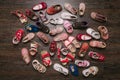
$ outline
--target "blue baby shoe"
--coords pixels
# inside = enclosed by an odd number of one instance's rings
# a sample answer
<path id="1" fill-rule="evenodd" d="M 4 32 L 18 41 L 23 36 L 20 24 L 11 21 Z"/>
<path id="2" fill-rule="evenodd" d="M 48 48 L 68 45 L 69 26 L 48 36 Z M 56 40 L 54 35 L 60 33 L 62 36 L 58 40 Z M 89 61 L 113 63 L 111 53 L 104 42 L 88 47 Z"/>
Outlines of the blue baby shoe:
<path id="1" fill-rule="evenodd" d="M 30 24 L 29 23 L 26 27 L 25 25 L 25 29 L 29 32 L 36 32 L 40 31 L 40 27 L 39 29 L 37 26 Z"/>
<path id="2" fill-rule="evenodd" d="M 69 69 L 72 75 L 77 76 L 79 75 L 78 67 L 74 64 L 70 64 L 69 67 Z"/>

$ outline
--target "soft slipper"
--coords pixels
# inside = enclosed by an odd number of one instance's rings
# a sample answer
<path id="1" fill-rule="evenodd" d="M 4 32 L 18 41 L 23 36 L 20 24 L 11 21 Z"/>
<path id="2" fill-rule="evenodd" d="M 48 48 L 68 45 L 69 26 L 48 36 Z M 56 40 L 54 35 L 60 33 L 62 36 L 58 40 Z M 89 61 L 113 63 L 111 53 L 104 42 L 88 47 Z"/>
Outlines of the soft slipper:
<path id="1" fill-rule="evenodd" d="M 49 27 L 40 22 L 36 22 L 36 25 L 40 28 L 40 32 L 41 31 L 48 34 L 50 30 Z"/>
<path id="2" fill-rule="evenodd" d="M 107 40 L 109 38 L 108 29 L 104 26 L 99 26 L 98 29 L 101 34 L 101 37 L 105 40 Z"/>
<path id="3" fill-rule="evenodd" d="M 39 43 L 38 43 L 35 41 L 34 41 L 30 43 L 30 50 L 29 48 L 30 55 L 34 56 L 38 51 L 37 48 L 38 50 Z"/>
<path id="4" fill-rule="evenodd" d="M 74 29 L 84 29 L 88 28 L 88 23 L 86 21 L 83 21 L 79 22 L 74 22 L 72 25 Z"/>
<path id="5" fill-rule="evenodd" d="M 52 18 L 52 20 L 51 18 L 49 22 L 52 24 L 57 25 L 63 24 L 63 19 L 59 18 Z"/>
<path id="6" fill-rule="evenodd" d="M 91 18 L 97 21 L 102 22 L 106 22 L 107 21 L 107 17 L 106 17 L 103 15 L 99 13 L 95 12 L 91 12 Z"/>
<path id="7" fill-rule="evenodd" d="M 54 41 L 53 40 L 50 44 L 49 48 L 50 52 L 50 55 L 53 56 L 57 50 L 57 43 Z"/>
<path id="8" fill-rule="evenodd" d="M 21 50 L 21 54 L 23 59 L 26 64 L 29 64 L 31 60 L 29 54 L 28 49 L 26 48 L 22 48 Z"/>
<path id="9" fill-rule="evenodd" d="M 56 62 L 53 66 L 53 69 L 65 75 L 68 75 L 69 73 L 68 69 L 57 63 Z"/>
<path id="10" fill-rule="evenodd" d="M 18 10 L 14 10 L 16 11 L 12 11 L 11 13 L 18 17 L 21 22 L 22 23 L 26 23 L 28 20 L 26 16 L 27 15 L 24 15 L 22 11 Z"/>
<path id="11" fill-rule="evenodd" d="M 91 63 L 87 60 L 75 60 L 75 64 L 79 67 L 88 67 L 90 64 Z"/>
<path id="12" fill-rule="evenodd" d="M 96 39 L 100 39 L 100 35 L 99 32 L 98 32 L 91 28 L 89 28 L 86 30 L 87 34 L 88 34 L 94 38 Z"/>
<path id="13" fill-rule="evenodd" d="M 43 63 L 45 66 L 49 66 L 52 65 L 52 62 L 50 58 L 50 55 L 47 51 L 43 50 L 42 52 L 41 50 L 41 56 Z"/>
<path id="14" fill-rule="evenodd" d="M 92 47 L 101 48 L 105 48 L 106 47 L 106 43 L 101 41 L 93 40 L 91 41 L 90 41 L 89 45 Z"/>
<path id="15" fill-rule="evenodd" d="M 77 9 L 76 9 L 69 3 L 65 3 L 64 6 L 64 8 L 68 11 L 73 14 L 77 14 Z"/>
<path id="16" fill-rule="evenodd" d="M 36 32 L 40 31 L 40 27 L 39 29 L 37 26 L 30 24 L 29 24 L 25 26 L 25 29 L 29 32 Z"/>
<path id="17" fill-rule="evenodd" d="M 22 40 L 23 43 L 25 43 L 31 40 L 35 37 L 35 34 L 33 33 L 28 33 Z"/>
<path id="18" fill-rule="evenodd" d="M 76 53 L 76 49 L 74 45 L 72 44 L 70 44 L 72 43 L 67 40 L 66 40 L 63 42 L 66 47 L 72 52 L 74 53 L 75 51 Z"/>
<path id="19" fill-rule="evenodd" d="M 69 52 L 67 48 L 62 48 L 61 51 L 62 54 L 66 56 Z"/>
<path id="20" fill-rule="evenodd" d="M 33 6 L 32 10 L 35 11 L 43 10 L 47 8 L 47 4 L 44 2 L 42 2 L 38 4 L 34 6 Z"/>
<path id="21" fill-rule="evenodd" d="M 79 41 L 84 40 L 91 40 L 92 38 L 92 37 L 86 34 L 82 34 L 80 33 L 76 35 L 76 39 Z"/>
<path id="22" fill-rule="evenodd" d="M 15 35 L 12 40 L 13 45 L 14 44 L 18 44 L 21 40 L 23 36 L 24 32 L 24 30 L 22 29 L 20 29 L 16 31 Z"/>
<path id="23" fill-rule="evenodd" d="M 37 36 L 43 43 L 48 44 L 49 43 L 49 39 L 47 35 L 45 33 L 41 32 L 37 32 L 36 34 Z"/>
<path id="24" fill-rule="evenodd" d="M 56 27 L 51 29 L 49 33 L 51 35 L 55 35 L 60 33 L 63 32 L 64 28 L 61 26 L 56 26 Z"/>
<path id="25" fill-rule="evenodd" d="M 61 18 L 64 19 L 72 20 L 76 20 L 78 17 L 77 16 L 72 14 L 68 12 L 62 12 L 61 14 Z"/>
<path id="26" fill-rule="evenodd" d="M 88 43 L 84 42 L 82 45 L 78 54 L 79 57 L 84 57 L 89 47 Z"/>
<path id="27" fill-rule="evenodd" d="M 96 60 L 103 61 L 105 60 L 105 56 L 101 54 L 96 52 L 90 51 L 88 54 L 89 57 Z"/>
<path id="28" fill-rule="evenodd" d="M 85 12 L 85 7 L 86 9 L 85 4 L 86 3 L 80 3 L 79 6 L 79 15 L 82 16 L 83 16 Z"/>
<path id="29" fill-rule="evenodd" d="M 72 75 L 77 76 L 79 75 L 78 67 L 74 64 L 70 64 L 69 67 L 69 69 Z"/>
<path id="30" fill-rule="evenodd" d="M 26 9 L 25 13 L 26 11 L 26 16 L 32 20 L 33 21 L 38 21 L 39 19 L 39 17 L 32 11 L 28 9 Z"/>
<path id="31" fill-rule="evenodd" d="M 39 14 L 40 18 L 42 22 L 47 22 L 48 20 L 46 16 L 46 12 L 44 11 L 40 11 Z"/>
<path id="32" fill-rule="evenodd" d="M 75 37 L 71 36 L 68 37 L 68 39 L 70 43 L 71 41 L 72 45 L 73 43 L 76 48 L 80 48 L 81 44 L 81 43 L 76 40 Z"/>
<path id="33" fill-rule="evenodd" d="M 67 39 L 68 38 L 68 34 L 66 33 L 62 33 L 57 35 L 52 39 L 55 41 L 62 41 Z"/>
<path id="34" fill-rule="evenodd" d="M 83 76 L 87 77 L 91 74 L 95 76 L 98 72 L 99 70 L 97 66 L 93 66 L 89 67 L 89 68 L 82 71 Z"/>
<path id="35" fill-rule="evenodd" d="M 72 25 L 69 21 L 65 20 L 63 25 L 66 31 L 66 32 L 71 33 L 73 32 L 73 29 Z"/>
<path id="36" fill-rule="evenodd" d="M 47 8 L 46 12 L 47 12 L 48 15 L 52 15 L 57 13 L 61 11 L 62 11 L 62 6 L 58 4 L 56 5 L 52 5 L 51 7 Z"/>
<path id="37" fill-rule="evenodd" d="M 39 61 L 35 59 L 35 60 L 32 61 L 32 66 L 33 66 L 35 70 L 39 71 L 41 73 L 45 73 L 46 71 L 46 67 L 39 62 Z"/>

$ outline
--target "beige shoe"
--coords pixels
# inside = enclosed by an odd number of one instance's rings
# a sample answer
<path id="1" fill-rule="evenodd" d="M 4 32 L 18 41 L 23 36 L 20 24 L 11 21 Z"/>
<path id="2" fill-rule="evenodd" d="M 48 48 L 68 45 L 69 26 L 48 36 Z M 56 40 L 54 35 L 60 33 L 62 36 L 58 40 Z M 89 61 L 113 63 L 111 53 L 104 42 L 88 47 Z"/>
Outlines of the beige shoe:
<path id="1" fill-rule="evenodd" d="M 85 4 L 86 3 L 80 3 L 79 6 L 79 15 L 82 16 L 83 16 L 85 12 L 85 7 L 86 9 Z"/>

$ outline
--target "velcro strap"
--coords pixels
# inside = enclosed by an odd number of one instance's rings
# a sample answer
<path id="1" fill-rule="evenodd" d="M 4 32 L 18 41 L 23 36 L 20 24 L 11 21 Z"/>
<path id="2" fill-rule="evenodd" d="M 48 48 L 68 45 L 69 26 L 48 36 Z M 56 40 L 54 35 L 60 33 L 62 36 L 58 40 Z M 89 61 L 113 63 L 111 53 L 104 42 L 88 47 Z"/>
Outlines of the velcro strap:
<path id="1" fill-rule="evenodd" d="M 59 48 L 57 51 L 57 55 L 59 59 L 61 57 L 60 54 L 61 53 Z"/>
<path id="2" fill-rule="evenodd" d="M 45 57 L 50 57 L 50 55 L 47 51 L 47 53 L 45 53 L 41 55 L 42 59 L 47 58 Z"/>
<path id="3" fill-rule="evenodd" d="M 68 58 L 67 58 L 60 60 L 62 63 L 68 63 L 69 62 Z"/>
<path id="4" fill-rule="evenodd" d="M 73 60 L 74 60 L 74 57 L 72 53 L 68 53 L 67 56 L 69 58 Z"/>

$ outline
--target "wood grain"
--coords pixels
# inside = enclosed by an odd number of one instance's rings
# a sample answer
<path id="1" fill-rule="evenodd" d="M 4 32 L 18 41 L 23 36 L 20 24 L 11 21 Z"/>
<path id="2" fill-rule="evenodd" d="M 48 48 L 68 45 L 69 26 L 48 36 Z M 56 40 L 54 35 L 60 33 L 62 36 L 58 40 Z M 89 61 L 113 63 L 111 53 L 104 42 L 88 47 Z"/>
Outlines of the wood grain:
<path id="1" fill-rule="evenodd" d="M 0 80 L 120 80 L 120 34 L 120 4 L 120 0 L 44 0 L 47 3 L 48 5 L 48 7 L 54 4 L 60 4 L 63 6 L 65 2 L 67 2 L 71 3 L 74 7 L 78 8 L 78 6 L 80 2 L 84 2 L 86 5 L 86 11 L 84 17 L 79 17 L 78 21 L 80 21 L 84 20 L 88 22 L 90 27 L 91 27 L 97 30 L 97 27 L 100 25 L 104 25 L 108 28 L 110 36 L 110 39 L 104 42 L 108 43 L 107 44 L 107 48 L 105 49 L 92 49 L 92 48 L 89 50 L 94 50 L 104 54 L 106 57 L 106 58 L 105 62 L 101 62 L 95 61 L 86 56 L 85 59 L 86 59 L 90 60 L 91 64 L 91 65 L 95 65 L 99 67 L 100 70 L 98 74 L 94 77 L 91 76 L 87 78 L 83 77 L 81 71 L 86 68 L 79 68 L 79 71 L 80 73 L 78 77 L 75 77 L 70 74 L 69 76 L 64 76 L 61 74 L 53 70 L 52 66 L 48 68 L 47 67 L 47 72 L 45 74 L 41 74 L 34 70 L 31 64 L 27 65 L 23 62 L 20 51 L 22 49 L 21 48 L 25 47 L 29 48 L 29 43 L 25 44 L 21 43 L 19 45 L 15 46 L 12 44 L 12 39 L 16 30 L 20 28 L 24 28 L 25 25 L 20 23 L 20 22 L 17 18 L 10 14 L 11 11 L 19 9 L 21 9 L 24 13 L 25 9 L 32 8 L 32 6 L 42 1 L 44 1 L 43 0 L 0 0 Z M 100 23 L 95 21 L 90 18 L 90 13 L 93 11 L 100 12 L 108 17 L 108 22 L 104 23 Z M 79 30 L 75 30 L 73 34 L 71 35 L 75 36 L 78 33 L 85 33 L 85 31 Z M 40 43 L 44 46 L 39 48 L 39 52 L 43 49 L 47 49 L 48 51 L 48 45 L 44 45 L 41 41 Z M 41 63 L 41 59 L 39 54 L 34 57 L 31 58 L 34 59 L 38 59 Z M 53 63 L 58 62 L 59 62 L 57 58 L 55 57 L 52 58 Z M 60 15 L 60 13 L 54 15 L 54 17 L 56 17 Z M 29 23 L 35 24 L 35 23 L 29 20 Z M 50 39 L 51 41 L 52 39 L 53 38 L 48 35 Z M 53 17 L 53 16 L 48 16 L 48 18 Z M 50 27 L 52 27 L 52 25 L 47 25 Z"/>

